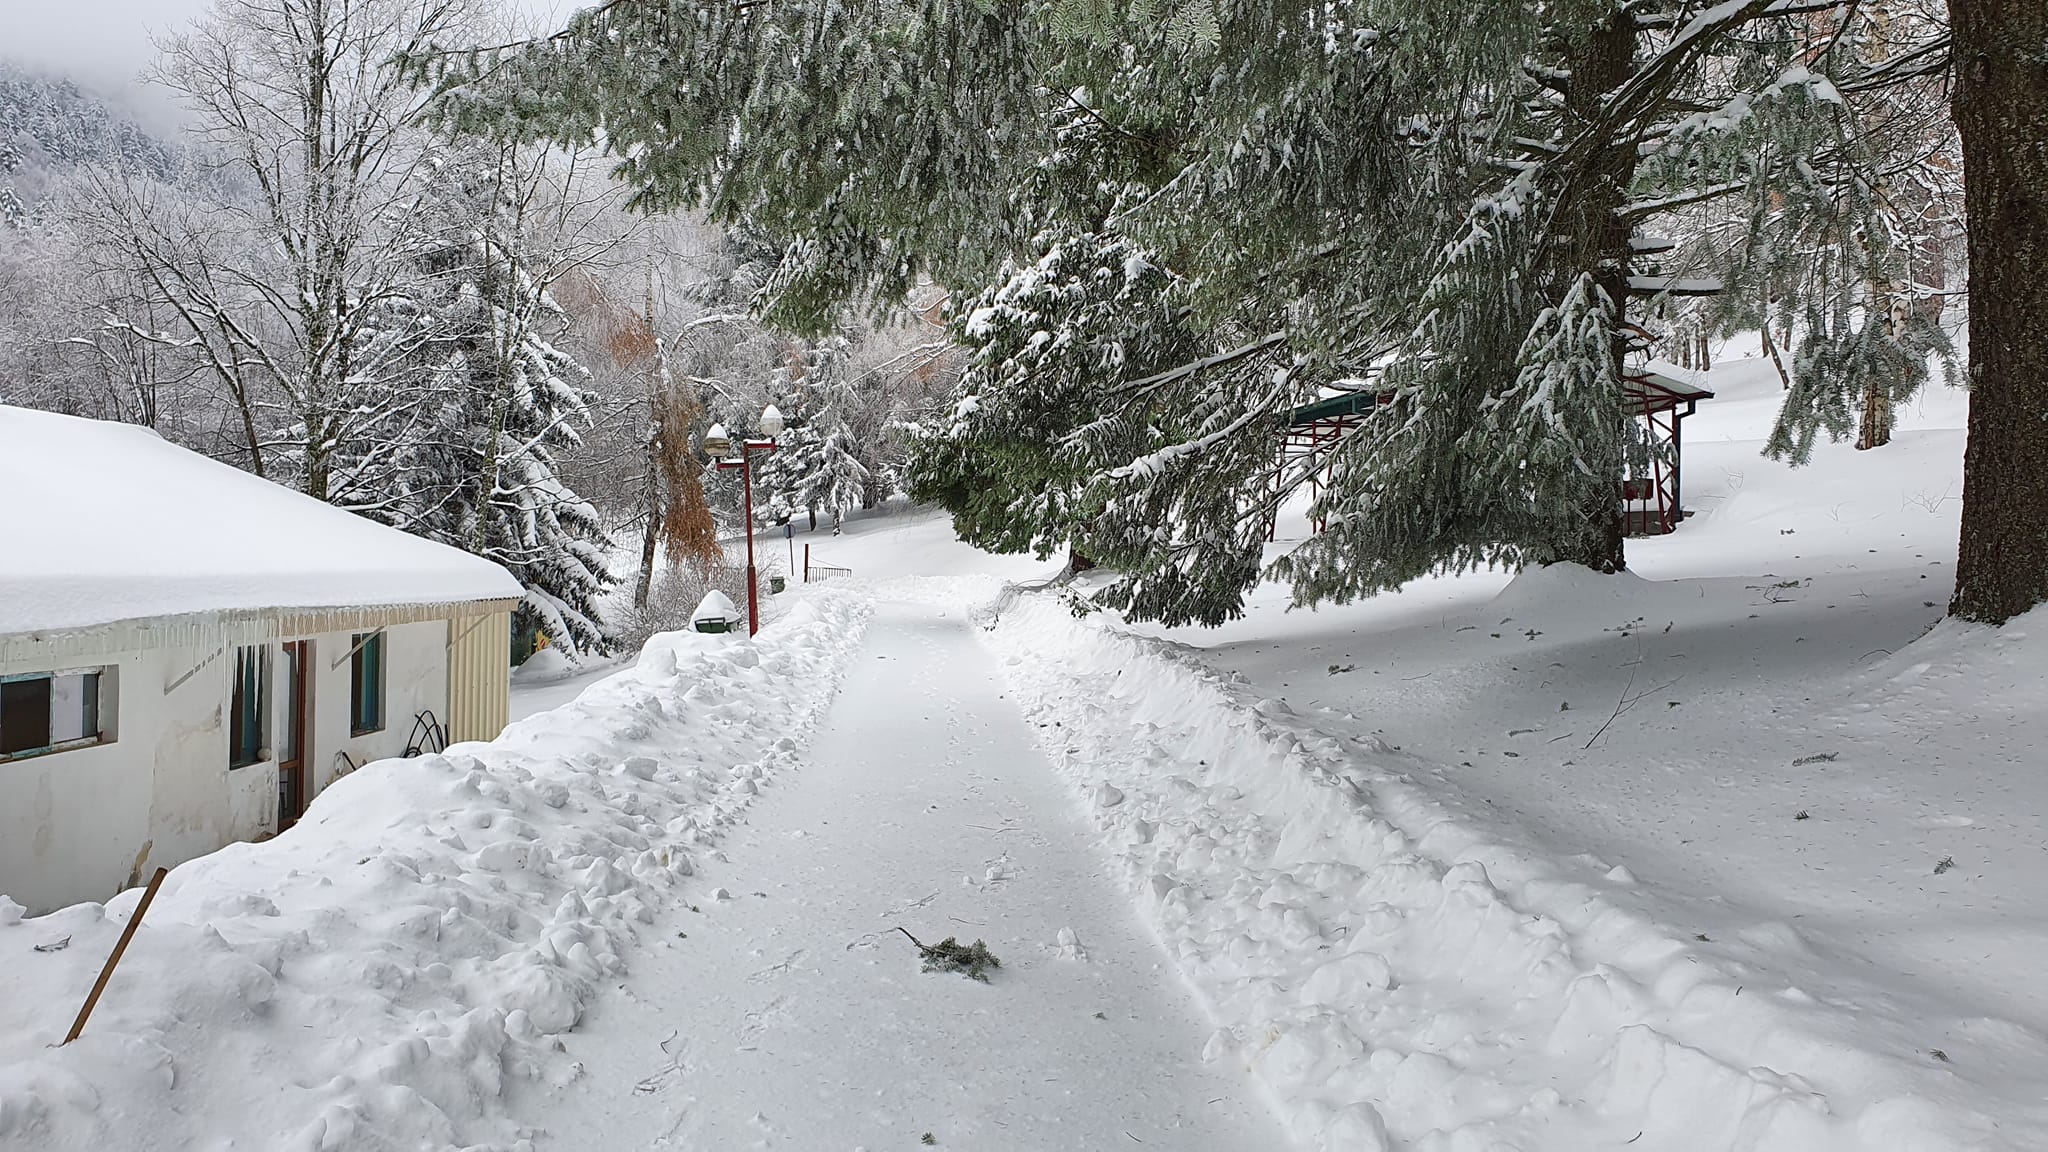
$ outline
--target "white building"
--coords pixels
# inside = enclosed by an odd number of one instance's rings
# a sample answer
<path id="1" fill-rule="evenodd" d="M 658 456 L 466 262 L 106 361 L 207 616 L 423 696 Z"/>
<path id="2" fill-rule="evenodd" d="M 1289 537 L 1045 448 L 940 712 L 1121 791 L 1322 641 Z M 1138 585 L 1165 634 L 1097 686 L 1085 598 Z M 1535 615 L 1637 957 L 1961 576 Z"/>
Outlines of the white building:
<path id="1" fill-rule="evenodd" d="M 522 589 L 504 568 L 448 547 L 406 535 L 173 445 L 142 428 L 0 406 L 0 891 L 36 912 L 111 896 L 155 869 L 289 828 L 313 796 L 339 775 L 374 760 L 437 744 L 436 723 L 450 740 L 492 739 L 506 723 L 510 612 Z"/>

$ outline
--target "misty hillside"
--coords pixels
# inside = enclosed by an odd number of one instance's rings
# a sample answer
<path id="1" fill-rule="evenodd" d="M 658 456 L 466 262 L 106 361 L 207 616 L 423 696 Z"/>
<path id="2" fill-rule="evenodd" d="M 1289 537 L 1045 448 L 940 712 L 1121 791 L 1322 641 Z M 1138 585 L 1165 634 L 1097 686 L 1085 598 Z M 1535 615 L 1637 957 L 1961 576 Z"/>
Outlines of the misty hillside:
<path id="1" fill-rule="evenodd" d="M 174 148 L 69 80 L 47 76 L 0 59 L 0 188 L 14 188 L 23 202 L 32 203 L 39 198 L 47 174 L 89 162 L 117 162 L 160 178 L 168 177 L 174 162 Z"/>

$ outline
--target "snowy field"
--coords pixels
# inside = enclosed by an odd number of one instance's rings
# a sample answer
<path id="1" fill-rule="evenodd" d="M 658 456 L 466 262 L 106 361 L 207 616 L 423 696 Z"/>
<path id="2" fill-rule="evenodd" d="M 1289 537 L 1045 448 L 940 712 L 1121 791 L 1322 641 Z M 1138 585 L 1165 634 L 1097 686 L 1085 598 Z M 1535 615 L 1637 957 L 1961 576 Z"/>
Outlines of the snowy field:
<path id="1" fill-rule="evenodd" d="M 1961 398 L 1937 393 L 1903 414 L 1895 444 L 1868 454 L 1828 444 L 1800 471 L 1758 457 L 1779 393 L 1768 363 L 1734 354 L 1686 431 L 1686 504 L 1699 513 L 1670 538 L 1631 542 L 1632 576 L 1467 574 L 1355 605 L 1287 612 L 1282 589 L 1262 589 L 1245 618 L 1216 631 L 1139 628 L 1006 588 L 1058 564 L 973 553 L 933 514 L 898 506 L 810 536 L 814 559 L 852 574 L 785 594 L 760 638 L 667 636 L 621 669 L 535 670 L 515 685 L 515 725 L 497 742 L 366 768 L 320 796 L 298 830 L 176 869 L 81 1042 L 54 1049 L 138 894 L 28 920 L 0 903 L 0 1148 L 978 1149 L 1291 1149 L 1325 1152 L 1999 1152 L 2048 1148 L 2048 997 L 2033 980 L 2048 949 L 2047 641 L 2038 612 L 1997 631 L 1939 622 L 1950 591 L 1963 440 Z M 923 971 L 901 928 L 923 940 L 981 938 L 1002 963 L 986 984 Z"/>

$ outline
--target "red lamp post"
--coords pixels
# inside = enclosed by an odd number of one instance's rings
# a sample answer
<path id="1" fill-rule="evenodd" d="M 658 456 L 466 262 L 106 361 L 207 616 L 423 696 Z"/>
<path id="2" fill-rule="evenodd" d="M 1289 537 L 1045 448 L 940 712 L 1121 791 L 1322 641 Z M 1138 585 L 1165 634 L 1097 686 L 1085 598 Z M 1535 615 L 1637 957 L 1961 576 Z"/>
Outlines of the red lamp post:
<path id="1" fill-rule="evenodd" d="M 751 457 L 757 452 L 773 452 L 778 447 L 774 439 L 785 426 L 783 417 L 775 405 L 769 405 L 762 414 L 761 428 L 770 439 L 740 441 L 737 455 L 732 454 L 734 445 L 722 424 L 714 424 L 704 435 L 704 448 L 719 470 L 739 469 L 743 483 L 743 513 L 747 550 L 747 593 L 750 637 L 756 633 L 759 625 L 757 573 L 754 554 L 754 529 L 751 494 Z"/>

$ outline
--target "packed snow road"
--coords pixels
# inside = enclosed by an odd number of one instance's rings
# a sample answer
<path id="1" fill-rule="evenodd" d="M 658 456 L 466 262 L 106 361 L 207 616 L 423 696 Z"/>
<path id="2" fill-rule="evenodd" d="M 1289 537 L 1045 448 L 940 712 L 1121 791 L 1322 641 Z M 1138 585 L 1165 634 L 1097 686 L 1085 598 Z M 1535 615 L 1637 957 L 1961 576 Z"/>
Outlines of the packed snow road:
<path id="1" fill-rule="evenodd" d="M 957 610 L 884 603 L 800 771 L 780 777 L 699 875 L 707 897 L 670 915 L 636 959 L 630 984 L 617 984 L 567 1042 L 583 1073 L 563 1088 L 528 1093 L 521 1108 L 543 1147 L 839 1150 L 941 1147 L 999 1150 L 1170 1148 L 1182 1152 L 1271 1149 L 1287 1144 L 1239 1063 L 1200 1061 L 1206 1033 L 1184 985 L 1105 871 L 1102 853 L 1071 793 L 1043 759 L 993 663 Z M 925 973 L 899 926 L 926 942 L 983 939 L 1002 964 L 987 986 L 952 973 Z"/>

